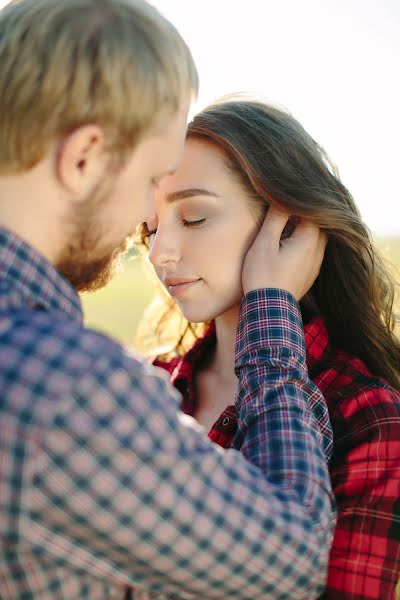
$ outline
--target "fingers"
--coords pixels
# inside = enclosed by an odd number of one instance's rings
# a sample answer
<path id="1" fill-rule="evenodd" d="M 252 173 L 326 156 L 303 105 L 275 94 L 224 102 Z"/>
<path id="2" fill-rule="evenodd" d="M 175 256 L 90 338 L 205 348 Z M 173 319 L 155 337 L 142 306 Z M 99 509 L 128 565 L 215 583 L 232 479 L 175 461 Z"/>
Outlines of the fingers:
<path id="1" fill-rule="evenodd" d="M 328 236 L 321 231 L 317 225 L 307 220 L 292 216 L 279 209 L 270 207 L 256 238 L 247 253 L 244 261 L 242 275 L 243 289 L 245 293 L 255 289 L 272 287 L 287 290 L 299 299 L 310 289 L 319 273 L 323 259 Z"/>
<path id="2" fill-rule="evenodd" d="M 316 250 L 321 248 L 324 252 L 328 240 L 327 235 L 320 229 L 318 225 L 304 219 L 300 219 L 297 223 L 291 235 L 287 239 L 289 243 L 296 243 L 309 246 L 311 248 Z"/>
<path id="3" fill-rule="evenodd" d="M 309 221 L 303 219 L 297 225 L 291 237 L 286 241 L 288 242 L 302 248 L 306 252 L 317 267 L 319 272 L 325 251 L 328 239 L 326 233 L 321 230 L 318 225 Z"/>
<path id="4" fill-rule="evenodd" d="M 267 243 L 273 247 L 277 246 L 286 239 L 292 243 L 310 244 L 310 246 L 321 244 L 325 249 L 327 241 L 327 236 L 320 230 L 319 226 L 305 219 L 301 219 L 295 218 L 283 211 L 271 206 L 268 211 L 259 232 L 258 237 L 262 239 L 263 243 Z M 287 229 L 287 235 L 284 234 Z"/>
<path id="5" fill-rule="evenodd" d="M 271 206 L 268 211 L 258 234 L 258 238 L 262 240 L 262 243 L 266 243 L 273 247 L 279 246 L 279 243 L 284 229 L 289 219 L 289 214 L 278 210 Z"/>
<path id="6" fill-rule="evenodd" d="M 257 241 L 265 247 L 272 248 L 279 250 L 280 246 L 289 245 L 301 246 L 304 251 L 307 248 L 315 257 L 317 261 L 322 260 L 326 247 L 328 239 L 327 235 L 320 229 L 318 225 L 306 219 L 294 217 L 283 211 L 271 206 L 266 215 L 257 237 Z M 284 234 L 287 230 L 287 235 Z"/>
<path id="7" fill-rule="evenodd" d="M 317 243 L 320 234 L 320 230 L 318 225 L 304 219 L 298 220 L 298 222 L 290 238 L 292 241 L 295 240 L 303 243 L 307 241 L 313 242 Z"/>
<path id="8" fill-rule="evenodd" d="M 325 233 L 320 230 L 320 234 L 318 242 L 317 253 L 318 257 L 319 255 L 320 262 L 318 270 L 318 274 L 320 271 L 321 267 L 324 257 L 328 241 L 328 237 Z"/>

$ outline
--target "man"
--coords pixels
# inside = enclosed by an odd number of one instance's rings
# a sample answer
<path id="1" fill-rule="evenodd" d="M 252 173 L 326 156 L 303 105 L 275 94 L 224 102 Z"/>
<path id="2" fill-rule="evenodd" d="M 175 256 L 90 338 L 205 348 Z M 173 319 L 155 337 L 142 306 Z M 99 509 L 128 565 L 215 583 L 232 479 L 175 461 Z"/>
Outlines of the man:
<path id="1" fill-rule="evenodd" d="M 328 414 L 319 390 L 309 381 L 305 365 L 304 342 L 297 301 L 315 280 L 323 255 L 324 241 L 315 227 L 300 226 L 290 240 L 279 242 L 287 218 L 271 211 L 247 256 L 243 271 L 244 296 L 237 345 L 239 431 L 234 449 L 222 453 L 194 423 L 179 412 L 179 399 L 158 371 L 127 355 L 115 342 L 83 326 L 78 292 L 104 286 L 136 227 L 153 209 L 153 190 L 160 178 L 176 169 L 183 145 L 189 104 L 197 89 L 197 75 L 188 49 L 173 27 L 150 6 L 140 0 L 22 0 L 7 5 L 0 13 L 0 595 L 2 599 L 121 598 L 137 589 L 168 597 L 199 598 L 315 598 L 323 587 L 333 526 L 331 499 L 326 460 L 330 450 Z M 275 435 L 265 437 L 267 426 Z"/>

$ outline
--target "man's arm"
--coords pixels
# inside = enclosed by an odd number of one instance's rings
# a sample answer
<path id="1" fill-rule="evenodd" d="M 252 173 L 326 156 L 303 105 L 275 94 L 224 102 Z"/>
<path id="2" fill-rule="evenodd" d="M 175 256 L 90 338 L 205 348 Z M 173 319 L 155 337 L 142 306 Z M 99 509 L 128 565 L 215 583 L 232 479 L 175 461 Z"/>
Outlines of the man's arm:
<path id="1" fill-rule="evenodd" d="M 307 377 L 301 319 L 296 301 L 288 294 L 272 290 L 261 292 L 253 291 L 244 298 L 237 348 L 239 433 L 236 444 L 254 465 L 236 450 L 225 451 L 210 442 L 193 420 L 176 410 L 180 398 L 154 370 L 124 356 L 118 345 L 95 343 L 97 357 L 76 384 L 74 393 L 57 402 L 54 420 L 41 435 L 34 464 L 28 465 L 27 487 L 22 501 L 26 512 L 20 528 L 34 551 L 54 562 L 119 585 L 147 588 L 150 593 L 183 598 L 229 598 L 244 599 L 293 597 L 310 599 L 317 596 L 324 584 L 333 526 L 329 477 L 323 454 L 323 398 Z M 298 298 L 313 283 L 321 263 L 324 245 L 315 226 L 299 225 L 290 239 L 280 242 L 280 233 L 287 219 L 270 211 L 245 261 L 242 284 L 246 292 L 262 287 L 284 287 Z M 275 319 L 277 296 L 288 304 Z"/>
<path id="2" fill-rule="evenodd" d="M 247 417 L 241 417 L 241 447 L 258 466 L 252 465 L 236 450 L 224 451 L 209 441 L 191 419 L 177 411 L 178 397 L 153 368 L 144 366 L 123 355 L 118 347 L 110 345 L 76 386 L 74 395 L 60 401 L 52 426 L 43 433 L 32 473 L 31 488 L 25 498 L 25 518 L 22 528 L 34 550 L 96 577 L 110 580 L 120 585 L 143 586 L 150 592 L 189 598 L 280 598 L 296 593 L 296 597 L 309 599 L 318 595 L 324 582 L 332 530 L 331 502 L 328 473 L 323 463 L 319 435 L 308 405 L 308 391 L 304 384 L 305 372 L 296 365 L 304 362 L 304 356 L 293 347 L 286 363 L 284 344 L 281 349 L 282 360 L 277 364 L 273 355 L 264 357 L 257 373 L 263 390 L 257 393 L 253 405 L 247 393 L 245 399 Z M 282 387 L 297 388 L 296 402 L 303 395 L 302 414 L 287 420 L 286 427 L 272 437 L 260 438 L 259 431 L 268 431 L 270 415 L 261 405 L 269 406 L 270 398 L 279 412 L 274 385 L 269 385 L 268 380 L 275 371 Z M 289 448 L 297 449 L 299 437 L 306 440 L 308 456 L 303 456 L 303 445 L 279 478 L 264 456 L 283 457 Z M 279 324 L 281 343 L 290 336 L 294 325 L 301 330 L 298 312 L 289 310 L 290 319 Z M 241 377 L 244 387 L 253 374 L 251 343 L 242 356 Z M 243 335 L 251 337 L 252 314 Z M 287 404 L 286 399 L 282 403 L 282 419 L 286 420 Z M 307 481 L 310 474 L 317 479 L 313 485 Z M 304 461 L 311 465 L 306 471 Z"/>

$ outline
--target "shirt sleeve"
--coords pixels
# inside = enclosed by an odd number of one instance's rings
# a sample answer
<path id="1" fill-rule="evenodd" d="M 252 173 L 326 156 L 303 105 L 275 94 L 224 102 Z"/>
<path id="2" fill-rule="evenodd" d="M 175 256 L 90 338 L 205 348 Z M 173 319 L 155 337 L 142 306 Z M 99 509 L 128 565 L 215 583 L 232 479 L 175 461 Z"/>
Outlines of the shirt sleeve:
<path id="1" fill-rule="evenodd" d="M 333 600 L 379 600 L 383 599 L 396 600 L 396 587 L 400 576 L 400 396 L 395 391 L 379 384 L 375 388 L 366 390 L 350 398 L 346 404 L 346 415 L 333 419 L 338 423 L 336 432 L 335 452 L 331 465 L 331 476 L 337 500 L 338 522 L 331 551 L 327 589 L 322 598 Z"/>
<path id="2" fill-rule="evenodd" d="M 320 390 L 308 377 L 303 326 L 298 303 L 290 293 L 277 289 L 260 289 L 250 293 L 244 298 L 239 325 L 236 352 L 236 369 L 240 384 L 236 407 L 238 418 L 238 431 L 233 444 L 253 463 L 269 474 L 269 479 L 286 485 L 290 482 L 289 489 L 303 504 L 309 502 L 317 517 L 319 503 L 325 495 L 327 466 L 332 450 L 332 432 L 327 405 Z"/>
<path id="3" fill-rule="evenodd" d="M 225 451 L 210 441 L 193 419 L 178 411 L 179 397 L 154 367 L 145 366 L 124 355 L 114 347 L 100 354 L 85 376 L 76 382 L 74 392 L 59 402 L 51 425 L 41 434 L 34 462 L 25 476 L 29 481 L 22 503 L 25 509 L 22 525 L 33 551 L 53 557 L 55 562 L 117 584 L 146 589 L 150 594 L 164 597 L 253 600 L 260 598 L 316 598 L 324 586 L 333 525 L 332 498 L 320 431 L 310 406 L 321 399 L 308 380 L 304 361 L 304 343 L 300 342 L 302 328 L 297 303 L 282 292 L 289 305 L 274 328 L 274 337 L 257 323 L 270 305 L 273 312 L 277 295 L 271 291 L 258 292 L 264 310 L 248 310 L 252 297 L 244 300 L 238 350 L 240 434 L 236 445 L 245 456 L 233 449 Z"/>

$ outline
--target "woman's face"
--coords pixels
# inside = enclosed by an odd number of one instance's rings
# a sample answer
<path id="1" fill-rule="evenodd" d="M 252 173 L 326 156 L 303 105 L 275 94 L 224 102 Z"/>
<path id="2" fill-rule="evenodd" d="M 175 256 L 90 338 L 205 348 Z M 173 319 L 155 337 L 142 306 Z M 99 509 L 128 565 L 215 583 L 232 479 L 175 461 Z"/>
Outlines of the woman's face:
<path id="1" fill-rule="evenodd" d="M 156 216 L 147 220 L 148 230 L 156 232 L 150 237 L 150 249 L 149 258 L 159 278 L 181 309 L 186 319 L 193 322 L 201 322 L 213 319 L 238 307 L 243 294 L 241 280 L 242 265 L 246 253 L 258 230 L 255 213 L 242 187 L 226 167 L 223 155 L 215 146 L 199 140 L 187 140 L 182 161 L 174 174 L 163 179 L 155 194 Z"/>

